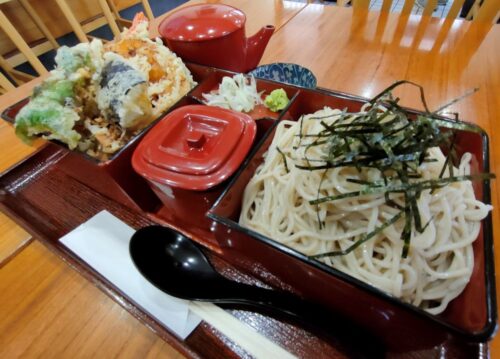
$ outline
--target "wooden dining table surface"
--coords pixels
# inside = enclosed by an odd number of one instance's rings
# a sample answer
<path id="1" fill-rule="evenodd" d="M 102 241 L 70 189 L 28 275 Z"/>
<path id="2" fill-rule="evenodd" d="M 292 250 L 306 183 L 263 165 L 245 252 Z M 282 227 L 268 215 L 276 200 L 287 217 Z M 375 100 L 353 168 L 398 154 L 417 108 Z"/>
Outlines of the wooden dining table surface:
<path id="1" fill-rule="evenodd" d="M 410 80 L 423 86 L 431 110 L 478 87 L 477 92 L 452 105 L 450 111 L 459 113 L 461 119 L 478 124 L 490 135 L 491 171 L 497 173 L 500 166 L 500 139 L 494 136 L 500 110 L 500 26 L 491 24 L 371 11 L 360 8 L 349 8 L 273 0 L 214 0 L 193 2 L 226 3 L 242 9 L 247 15 L 247 36 L 265 25 L 272 24 L 277 28 L 260 63 L 286 62 L 297 63 L 307 67 L 317 76 L 318 86 L 370 98 L 397 80 Z M 4 214 L 0 213 L 0 357 L 128 357 L 132 358 L 183 357 L 178 352 L 116 302 L 88 281 Z M 18 163 L 44 143 L 40 139 L 30 146 L 23 143 L 17 138 L 11 125 L 0 121 L 0 172 Z M 35 79 L 0 97 L 0 111 L 30 94 L 32 89 L 41 79 Z M 405 106 L 422 109 L 417 89 L 406 86 L 395 91 Z M 492 187 L 494 238 L 499 234 L 499 203 L 498 180 L 493 180 Z M 500 357 L 500 340 L 497 336 L 490 343 L 490 357 Z M 153 35 L 163 15 L 150 24 Z M 500 268 L 500 249 L 495 252 L 496 267 Z"/>

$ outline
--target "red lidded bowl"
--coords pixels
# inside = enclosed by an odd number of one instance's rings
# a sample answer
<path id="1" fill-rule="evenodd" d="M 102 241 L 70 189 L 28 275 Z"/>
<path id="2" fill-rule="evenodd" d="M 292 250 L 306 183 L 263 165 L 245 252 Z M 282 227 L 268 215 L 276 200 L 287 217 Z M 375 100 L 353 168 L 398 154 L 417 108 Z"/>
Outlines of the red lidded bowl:
<path id="1" fill-rule="evenodd" d="M 193 224 L 209 226 L 209 221 L 205 218 L 205 214 L 221 192 L 220 184 L 230 177 L 244 160 L 253 142 L 256 132 L 256 124 L 250 116 L 240 112 L 202 105 L 191 105 L 178 108 L 163 118 L 143 139 L 133 154 L 132 163 L 134 170 L 147 180 L 164 205 L 170 210 L 177 221 Z"/>

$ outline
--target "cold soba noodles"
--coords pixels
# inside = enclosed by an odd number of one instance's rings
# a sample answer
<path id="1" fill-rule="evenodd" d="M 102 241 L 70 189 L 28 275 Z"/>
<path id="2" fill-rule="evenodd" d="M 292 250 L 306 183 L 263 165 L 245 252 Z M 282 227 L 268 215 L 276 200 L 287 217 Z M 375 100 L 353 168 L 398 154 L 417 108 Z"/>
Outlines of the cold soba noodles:
<path id="1" fill-rule="evenodd" d="M 471 154 L 467 153 L 462 156 L 457 167 L 447 164 L 447 158 L 435 143 L 443 139 L 433 138 L 427 142 L 432 145 L 416 158 L 401 158 L 396 151 L 406 141 L 402 136 L 408 137 L 408 127 L 416 127 L 376 103 L 371 111 L 372 116 L 364 116 L 371 106 L 366 104 L 358 115 L 349 115 L 342 111 L 325 108 L 296 122 L 282 121 L 278 126 L 264 161 L 248 184 L 244 193 L 240 224 L 254 230 L 365 282 L 434 314 L 444 311 L 448 303 L 462 292 L 471 277 L 474 263 L 472 243 L 478 236 L 482 219 L 486 217 L 492 207 L 476 200 L 470 178 Z M 376 132 L 386 127 L 394 125 L 383 137 L 400 136 L 394 142 L 382 143 Z M 364 160 L 377 151 L 377 145 L 383 148 L 387 158 L 372 159 L 371 163 Z M 346 144 L 347 154 L 335 154 L 336 145 Z M 422 128 L 432 128 L 427 137 L 437 136 L 435 128 L 427 124 L 424 117 Z M 387 157 L 394 166 L 398 158 L 407 164 L 388 167 Z M 349 166 L 324 166 L 340 162 L 353 164 Z M 340 131 L 349 131 L 350 136 L 338 137 Z M 361 132 L 363 141 L 359 142 Z"/>

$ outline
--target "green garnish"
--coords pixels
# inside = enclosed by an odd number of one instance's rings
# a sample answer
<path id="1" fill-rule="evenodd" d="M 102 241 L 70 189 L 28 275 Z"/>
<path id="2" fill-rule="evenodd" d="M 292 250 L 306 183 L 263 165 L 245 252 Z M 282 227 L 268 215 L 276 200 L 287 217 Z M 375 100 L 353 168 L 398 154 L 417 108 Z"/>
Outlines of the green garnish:
<path id="1" fill-rule="evenodd" d="M 284 168 L 285 166 L 286 173 L 289 173 L 289 170 L 287 162 L 286 156 L 279 147 L 276 147 L 276 149 L 278 152 L 282 157 L 284 164 Z"/>
<path id="2" fill-rule="evenodd" d="M 321 182 L 319 186 L 317 198 L 308 202 L 316 206 L 318 211 L 321 203 L 343 199 L 376 194 L 384 195 L 386 204 L 398 210 L 394 216 L 357 240 L 347 249 L 318 254 L 310 258 L 320 258 L 347 254 L 391 225 L 404 218 L 404 227 L 400 237 L 404 243 L 401 257 L 406 258 L 409 252 L 412 227 L 421 234 L 431 222 L 423 223 L 418 208 L 417 201 L 424 190 L 434 191 L 452 182 L 481 180 L 485 181 L 496 177 L 490 173 L 460 176 L 453 174 L 453 162 L 457 160 L 455 148 L 456 130 L 479 132 L 477 128 L 466 123 L 440 119 L 436 112 L 430 112 L 421 86 L 407 81 L 398 81 L 386 89 L 369 101 L 371 107 L 365 112 L 348 113 L 345 109 L 332 124 L 325 121 L 330 116 L 310 117 L 309 120 L 319 121 L 323 129 L 315 134 L 303 134 L 301 125 L 299 147 L 305 147 L 304 158 L 306 165 L 296 165 L 297 168 L 310 171 L 323 170 L 322 179 L 328 170 L 338 167 L 354 167 L 360 172 L 365 168 L 372 168 L 380 171 L 382 179 L 371 183 L 354 179 L 347 179 L 351 182 L 360 184 L 360 189 L 353 192 L 330 196 L 320 197 Z M 398 86 L 407 83 L 418 87 L 425 113 L 416 117 L 398 105 L 399 98 L 394 98 L 391 91 Z M 418 169 L 421 163 L 435 161 L 427 155 L 431 147 L 440 147 L 449 153 L 438 178 L 429 180 L 422 179 Z M 311 158 L 306 154 L 310 148 L 321 145 L 327 149 L 320 158 Z M 404 205 L 397 204 L 389 196 L 395 193 L 403 193 Z M 453 100 L 447 106 L 441 107 L 439 111 L 457 101 Z M 305 139 L 311 139 L 310 143 L 303 143 Z M 448 168 L 448 177 L 443 177 Z M 320 230 L 323 223 L 319 222 Z"/>
<path id="3" fill-rule="evenodd" d="M 280 89 L 276 89 L 271 92 L 265 99 L 264 102 L 265 106 L 269 108 L 271 111 L 276 112 L 283 110 L 287 105 L 289 101 L 287 94 L 281 87 Z"/>

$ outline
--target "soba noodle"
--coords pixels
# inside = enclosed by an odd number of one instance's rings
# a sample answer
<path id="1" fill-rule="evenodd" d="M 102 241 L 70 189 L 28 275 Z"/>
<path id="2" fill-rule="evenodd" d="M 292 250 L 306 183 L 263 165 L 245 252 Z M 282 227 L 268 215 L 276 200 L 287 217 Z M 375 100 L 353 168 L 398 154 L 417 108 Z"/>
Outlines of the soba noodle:
<path id="1" fill-rule="evenodd" d="M 311 205 L 309 201 L 317 199 L 319 187 L 321 196 L 329 196 L 359 190 L 361 185 L 347 180 L 353 178 L 365 181 L 381 180 L 380 170 L 364 168 L 360 171 L 352 167 L 341 167 L 329 169 L 322 180 L 323 171 L 308 171 L 296 168 L 298 164 L 304 165 L 304 146 L 297 147 L 298 134 L 316 134 L 323 129 L 319 121 L 309 119 L 314 115 L 307 115 L 299 122 L 283 121 L 279 124 L 264 161 L 246 187 L 240 219 L 241 224 L 310 256 L 347 248 L 363 235 L 369 233 L 395 216 L 399 210 L 387 204 L 383 194 L 374 194 Z M 449 302 L 461 293 L 470 279 L 474 263 L 472 244 L 479 234 L 481 220 L 486 217 L 492 207 L 476 200 L 470 180 L 452 183 L 433 191 L 424 189 L 418 201 L 418 207 L 423 223 L 429 223 L 422 234 L 412 228 L 410 252 L 406 258 L 402 257 L 403 242 L 401 236 L 405 220 L 401 219 L 385 229 L 353 251 L 343 256 L 327 257 L 319 260 L 335 268 L 434 314 L 444 311 Z M 446 158 L 438 147 L 429 149 L 428 155 L 436 162 L 423 162 L 419 168 L 422 179 L 438 178 Z M 470 174 L 471 154 L 465 153 L 455 173 L 462 175 Z M 331 115 L 325 122 L 334 123 L 342 111 L 326 108 L 315 113 L 315 117 Z M 321 158 L 324 154 L 320 145 L 308 148 L 307 157 Z M 396 194 L 391 199 L 404 206 L 403 194 Z M 317 212 L 324 225 L 319 229 Z"/>

